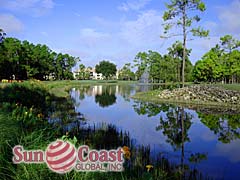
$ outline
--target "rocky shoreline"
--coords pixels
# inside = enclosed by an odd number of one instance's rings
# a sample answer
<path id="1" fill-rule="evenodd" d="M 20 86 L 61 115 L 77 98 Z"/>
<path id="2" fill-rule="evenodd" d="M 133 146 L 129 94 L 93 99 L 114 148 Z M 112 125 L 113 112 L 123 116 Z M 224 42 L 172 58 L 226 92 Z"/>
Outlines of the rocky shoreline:
<path id="1" fill-rule="evenodd" d="M 219 103 L 219 105 L 224 104 L 240 105 L 240 91 L 227 90 L 219 87 L 209 86 L 205 86 L 195 85 L 193 86 L 192 86 L 170 90 L 166 90 L 160 91 L 157 97 L 159 100 L 176 101 L 189 102 L 189 103 L 193 102 L 208 103 Z"/>

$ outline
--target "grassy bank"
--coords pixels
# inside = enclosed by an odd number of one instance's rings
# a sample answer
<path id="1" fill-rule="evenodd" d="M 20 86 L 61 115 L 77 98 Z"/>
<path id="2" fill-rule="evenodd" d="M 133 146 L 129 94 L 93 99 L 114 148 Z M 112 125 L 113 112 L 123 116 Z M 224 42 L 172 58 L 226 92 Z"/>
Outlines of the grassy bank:
<path id="1" fill-rule="evenodd" d="M 230 90 L 233 90 L 240 91 L 240 84 L 213 84 L 213 86 L 215 86 L 223 88 Z"/>

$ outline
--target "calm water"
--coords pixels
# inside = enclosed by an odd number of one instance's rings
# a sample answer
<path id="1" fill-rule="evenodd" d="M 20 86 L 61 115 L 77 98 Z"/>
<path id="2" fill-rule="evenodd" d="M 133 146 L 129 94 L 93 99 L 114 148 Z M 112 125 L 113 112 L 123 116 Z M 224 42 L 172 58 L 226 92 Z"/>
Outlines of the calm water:
<path id="1" fill-rule="evenodd" d="M 185 165 L 189 169 L 200 172 L 205 177 L 217 179 L 240 179 L 240 114 L 224 114 L 206 111 L 198 111 L 165 104 L 157 104 L 142 102 L 131 99 L 131 96 L 140 91 L 145 91 L 158 87 L 133 85 L 119 85 L 100 86 L 83 86 L 79 88 L 73 88 L 70 93 L 74 102 L 75 110 L 78 114 L 78 118 L 83 120 L 68 124 L 66 128 L 69 131 L 73 130 L 77 132 L 81 129 L 85 129 L 84 134 L 82 130 L 81 136 L 84 136 L 84 142 L 94 144 L 101 148 L 113 148 L 118 145 L 127 145 L 131 147 L 142 147 L 147 152 L 145 164 L 157 164 L 158 158 L 164 158 L 176 167 Z"/>

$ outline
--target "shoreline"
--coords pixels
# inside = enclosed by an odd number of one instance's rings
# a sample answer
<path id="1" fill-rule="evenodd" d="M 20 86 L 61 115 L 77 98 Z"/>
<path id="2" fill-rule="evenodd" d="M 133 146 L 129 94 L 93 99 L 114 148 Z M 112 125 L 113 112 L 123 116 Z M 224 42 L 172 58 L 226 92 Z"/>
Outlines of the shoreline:
<path id="1" fill-rule="evenodd" d="M 144 92 L 139 92 L 132 96 L 133 99 L 142 101 L 147 102 L 160 104 L 163 103 L 174 105 L 181 106 L 192 109 L 207 109 L 205 108 L 212 109 L 229 109 L 234 111 L 238 113 L 240 113 L 240 103 L 239 99 L 240 95 L 240 91 L 234 91 L 217 87 L 205 87 L 201 86 L 197 85 L 199 86 L 193 86 L 189 88 L 182 88 L 170 90 L 156 90 Z M 238 99 L 234 101 L 231 101 L 233 97 Z M 201 90 L 205 88 L 205 92 L 201 91 Z M 234 94 L 234 97 L 229 95 Z M 216 98 L 219 98 L 218 101 L 216 101 Z M 211 90 L 206 90 L 208 88 Z M 194 91 L 196 89 L 199 91 Z M 195 93 L 194 95 L 193 97 L 193 93 Z M 222 97 L 217 97 L 220 96 Z M 205 98 L 208 97 L 210 98 Z"/>

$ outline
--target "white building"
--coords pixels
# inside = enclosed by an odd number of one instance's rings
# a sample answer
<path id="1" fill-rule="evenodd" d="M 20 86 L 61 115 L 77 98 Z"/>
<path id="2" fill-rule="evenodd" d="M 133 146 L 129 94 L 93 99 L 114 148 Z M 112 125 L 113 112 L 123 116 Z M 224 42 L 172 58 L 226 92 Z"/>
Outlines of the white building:
<path id="1" fill-rule="evenodd" d="M 101 80 L 103 80 L 103 76 L 102 73 L 96 73 L 95 68 L 91 69 L 88 69 L 88 70 L 90 73 L 90 79 Z"/>
<path id="2" fill-rule="evenodd" d="M 85 72 L 89 72 L 90 74 L 90 78 L 89 76 L 90 79 L 99 80 L 103 80 L 103 76 L 102 73 L 96 73 L 95 68 L 85 68 Z M 73 72 L 74 79 L 77 79 L 78 74 L 79 76 L 80 70 L 77 70 Z"/>

